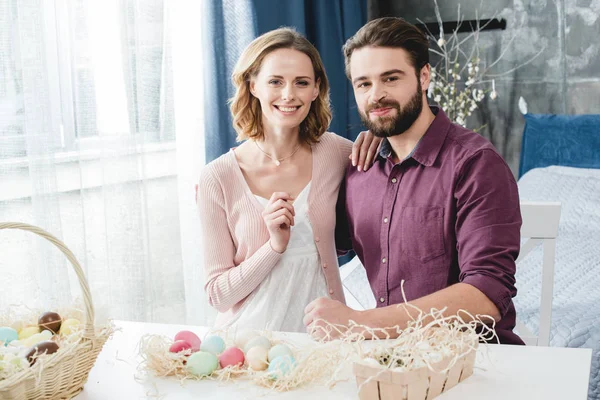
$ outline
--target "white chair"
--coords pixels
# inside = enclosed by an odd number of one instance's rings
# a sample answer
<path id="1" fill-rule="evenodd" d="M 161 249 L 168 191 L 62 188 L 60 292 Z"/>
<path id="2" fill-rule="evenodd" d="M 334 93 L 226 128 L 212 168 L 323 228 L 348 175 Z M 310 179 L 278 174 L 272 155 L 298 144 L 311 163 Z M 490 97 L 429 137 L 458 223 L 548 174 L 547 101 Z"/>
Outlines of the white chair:
<path id="1" fill-rule="evenodd" d="M 523 221 L 520 237 L 528 239 L 522 246 L 517 262 L 517 268 L 520 261 L 524 258 L 535 248 L 541 244 L 543 248 L 542 283 L 539 313 L 540 317 L 539 332 L 537 336 L 516 318 L 516 331 L 527 345 L 542 346 L 549 346 L 552 306 L 556 239 L 558 232 L 561 204 L 554 202 L 539 203 L 535 202 L 521 202 L 521 209 Z M 376 302 L 371 290 L 362 265 L 358 257 L 354 257 L 351 261 L 345 264 L 340 268 L 340 272 L 347 303 L 350 308 L 361 310 L 375 308 Z"/>
<path id="2" fill-rule="evenodd" d="M 340 267 L 340 273 L 347 305 L 351 308 L 357 310 L 362 310 L 375 308 L 376 304 L 376 301 L 370 287 L 363 265 L 357 256 L 355 256 L 348 262 Z"/>
<path id="3" fill-rule="evenodd" d="M 539 325 L 538 336 L 534 335 L 517 317 L 515 330 L 527 345 L 544 346 L 549 346 L 552 311 L 556 241 L 560 218 L 561 206 L 560 202 L 521 202 L 521 211 L 523 222 L 521 230 L 521 238 L 527 238 L 526 242 L 522 244 L 520 254 L 517 260 L 517 268 L 519 268 L 519 262 L 526 257 L 535 248 L 539 245 L 543 245 L 542 280 L 539 314 Z"/>

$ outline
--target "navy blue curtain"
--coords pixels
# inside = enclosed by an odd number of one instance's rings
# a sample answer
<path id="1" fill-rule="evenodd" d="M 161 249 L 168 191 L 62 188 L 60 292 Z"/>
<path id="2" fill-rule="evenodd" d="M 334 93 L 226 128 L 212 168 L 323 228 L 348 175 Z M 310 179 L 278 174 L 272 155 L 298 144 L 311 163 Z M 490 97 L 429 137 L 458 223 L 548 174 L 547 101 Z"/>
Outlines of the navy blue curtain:
<path id="1" fill-rule="evenodd" d="M 256 36 L 257 30 L 253 4 L 252 0 L 202 0 L 204 17 L 203 24 L 204 76 L 204 119 L 205 153 L 206 161 L 210 162 L 226 152 L 235 145 L 236 132 L 233 128 L 227 101 L 234 93 L 231 77 L 236 61 L 243 50 Z"/>
<path id="2" fill-rule="evenodd" d="M 344 61 L 341 49 L 346 40 L 356 32 L 367 21 L 366 0 L 211 0 L 205 2 L 204 40 L 205 50 L 205 132 L 206 157 L 207 163 L 235 146 L 235 132 L 232 126 L 227 101 L 234 93 L 230 77 L 235 63 L 245 46 L 252 40 L 259 35 L 282 26 L 289 26 L 304 34 L 318 49 L 323 60 L 331 87 L 331 101 L 333 109 L 333 119 L 329 130 L 342 136 L 354 139 L 362 127 L 356 108 L 351 86 L 344 73 Z"/>

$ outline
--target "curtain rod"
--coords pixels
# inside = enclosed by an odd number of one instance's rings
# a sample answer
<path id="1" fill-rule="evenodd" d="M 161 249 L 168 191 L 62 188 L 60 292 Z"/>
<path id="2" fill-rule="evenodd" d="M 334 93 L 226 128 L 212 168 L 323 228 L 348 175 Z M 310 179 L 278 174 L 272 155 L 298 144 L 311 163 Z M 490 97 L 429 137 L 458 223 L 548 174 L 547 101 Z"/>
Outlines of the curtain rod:
<path id="1" fill-rule="evenodd" d="M 505 30 L 507 25 L 505 18 L 499 19 L 495 19 L 463 20 L 457 30 L 458 23 L 457 21 L 443 22 L 443 31 L 446 33 L 450 33 L 456 31 L 457 33 L 470 32 L 476 31 L 478 26 L 480 27 L 480 31 L 501 30 Z M 439 34 L 440 31 L 438 22 L 434 23 L 418 24 L 414 24 L 425 33 L 431 32 L 434 36 Z"/>

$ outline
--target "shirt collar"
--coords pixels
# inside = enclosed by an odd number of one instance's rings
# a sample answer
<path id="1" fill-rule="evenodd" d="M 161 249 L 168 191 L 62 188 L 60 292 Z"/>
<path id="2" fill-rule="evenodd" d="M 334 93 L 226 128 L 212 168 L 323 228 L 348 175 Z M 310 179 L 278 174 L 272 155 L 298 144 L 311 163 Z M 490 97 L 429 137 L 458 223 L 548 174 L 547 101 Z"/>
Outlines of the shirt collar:
<path id="1" fill-rule="evenodd" d="M 435 118 L 425 133 L 421 138 L 411 153 L 406 158 L 412 158 L 424 166 L 429 166 L 433 165 L 440 151 L 450 126 L 451 122 L 441 108 L 437 106 L 430 106 L 431 111 L 435 114 Z M 388 140 L 384 138 L 379 153 L 380 157 L 387 158 L 391 156 L 392 148 Z"/>

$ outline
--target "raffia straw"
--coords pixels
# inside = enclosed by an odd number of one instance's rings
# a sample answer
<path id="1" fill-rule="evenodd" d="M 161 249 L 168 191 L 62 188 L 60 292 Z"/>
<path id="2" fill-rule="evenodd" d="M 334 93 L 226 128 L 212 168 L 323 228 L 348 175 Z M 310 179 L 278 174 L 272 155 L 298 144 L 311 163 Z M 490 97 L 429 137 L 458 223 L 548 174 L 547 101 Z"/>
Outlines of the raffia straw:
<path id="1" fill-rule="evenodd" d="M 151 335 L 144 336 L 140 343 L 140 354 L 143 360 L 138 369 L 145 373 L 151 373 L 157 376 L 174 376 L 182 381 L 190 379 L 206 379 L 230 382 L 249 379 L 259 386 L 279 392 L 289 391 L 304 385 L 323 384 L 331 388 L 341 381 L 349 378 L 341 373 L 348 361 L 359 361 L 368 358 L 376 358 L 381 367 L 381 372 L 400 366 L 406 371 L 427 367 L 432 371 L 446 373 L 463 357 L 476 349 L 479 341 L 489 342 L 498 338 L 494 330 L 494 320 L 488 316 L 474 316 L 461 309 L 457 315 L 444 316 L 446 309 L 432 309 L 427 313 L 406 301 L 396 306 L 404 308 L 412 319 L 403 330 L 398 326 L 374 328 L 351 321 L 348 326 L 332 324 L 321 320 L 316 329 L 321 329 L 318 341 L 302 348 L 294 349 L 295 367 L 284 376 L 274 379 L 269 371 L 254 371 L 249 368 L 230 367 L 216 371 L 211 376 L 200 378 L 187 371 L 184 364 L 186 353 L 172 354 L 168 350 L 173 341 L 166 337 Z M 235 329 L 210 332 L 221 336 L 229 346 L 235 336 Z M 444 368 L 436 371 L 436 363 L 449 357 L 450 363 Z M 282 340 L 272 340 L 272 332 L 262 331 L 262 335 L 268 337 L 274 344 Z M 377 375 L 371 377 L 363 383 L 376 379 Z M 295 346 L 291 343 L 286 343 L 290 348 Z M 402 281 L 402 292 L 405 297 Z"/>
<path id="2" fill-rule="evenodd" d="M 457 315 L 444 316 L 445 309 L 432 309 L 427 313 L 406 301 L 404 290 L 404 280 L 401 286 L 404 302 L 396 306 L 402 307 L 411 318 L 406 328 L 402 329 L 398 326 L 374 329 L 351 321 L 348 327 L 333 325 L 321 320 L 321 324 L 316 325 L 321 332 L 322 341 L 327 341 L 339 335 L 342 341 L 356 341 L 362 344 L 368 337 L 372 348 L 369 352 L 360 351 L 352 357 L 355 362 L 371 357 L 381 365 L 381 371 L 365 380 L 359 387 L 359 391 L 365 385 L 390 369 L 400 367 L 404 372 L 426 367 L 436 373 L 447 373 L 463 357 L 472 352 L 477 350 L 479 341 L 490 342 L 495 339 L 499 344 L 499 339 L 494 329 L 495 322 L 492 317 L 485 315 L 474 315 L 464 310 L 459 310 Z M 444 369 L 437 369 L 435 365 L 443 359 L 450 361 Z M 382 337 L 385 341 L 383 345 L 376 344 Z M 416 311 L 416 317 L 408 310 Z M 389 337 L 398 335 L 393 340 Z"/>

